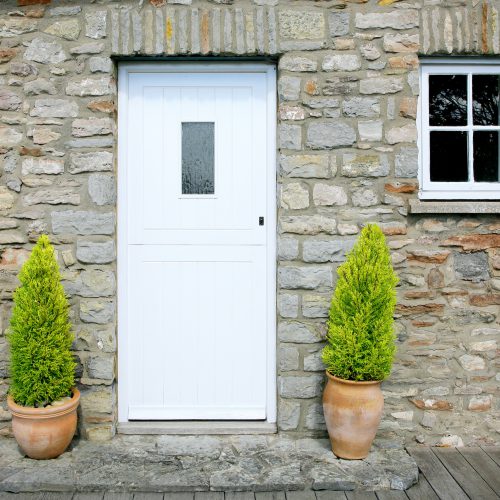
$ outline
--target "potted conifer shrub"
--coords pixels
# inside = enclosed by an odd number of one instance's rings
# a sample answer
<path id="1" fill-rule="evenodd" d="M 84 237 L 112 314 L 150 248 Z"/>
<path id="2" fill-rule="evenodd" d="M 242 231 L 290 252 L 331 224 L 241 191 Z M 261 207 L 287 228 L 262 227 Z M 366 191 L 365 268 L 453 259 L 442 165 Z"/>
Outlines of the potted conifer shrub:
<path id="1" fill-rule="evenodd" d="M 383 397 L 380 385 L 382 380 L 389 376 L 395 353 L 395 337 L 393 329 L 393 315 L 396 303 L 396 286 L 398 279 L 393 269 L 389 250 L 381 229 L 376 225 L 370 224 L 363 229 L 359 239 L 345 261 L 338 269 L 338 280 L 330 307 L 327 327 L 327 343 L 321 356 L 326 366 L 327 383 L 323 396 L 324 413 L 333 452 L 340 458 L 351 459 L 361 459 L 367 456 L 379 425 L 383 408 Z"/>
<path id="2" fill-rule="evenodd" d="M 70 348 L 73 340 L 68 314 L 68 304 L 62 284 L 58 265 L 48 237 L 42 234 L 19 273 L 20 286 L 14 293 L 14 303 L 8 335 L 10 347 L 10 373 L 11 379 L 7 404 L 12 414 L 13 433 L 20 447 L 29 457 L 39 459 L 55 458 L 65 451 L 74 436 L 77 419 L 76 409 L 79 403 L 80 393 L 74 386 L 75 363 Z"/>

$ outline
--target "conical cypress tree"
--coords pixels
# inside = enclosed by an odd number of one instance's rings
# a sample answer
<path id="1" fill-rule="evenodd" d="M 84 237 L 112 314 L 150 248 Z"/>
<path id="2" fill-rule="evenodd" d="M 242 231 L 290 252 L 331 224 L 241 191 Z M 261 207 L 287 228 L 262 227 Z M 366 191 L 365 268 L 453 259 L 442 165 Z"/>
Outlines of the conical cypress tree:
<path id="1" fill-rule="evenodd" d="M 396 303 L 396 293 L 395 289 L 398 279 L 392 267 L 390 253 L 381 230 L 377 225 L 370 224 L 363 229 L 359 239 L 345 261 L 338 269 L 338 280 L 329 311 L 327 343 L 323 351 L 323 360 L 331 374 L 345 380 L 366 381 L 383 380 L 389 376 L 395 352 L 393 324 L 393 315 Z"/>
<path id="2" fill-rule="evenodd" d="M 60 278 L 59 268 L 54 254 L 54 250 L 47 236 L 41 235 L 30 256 L 21 269 L 19 276 L 21 285 L 14 293 L 14 304 L 8 336 L 11 360 L 10 367 L 11 383 L 9 391 L 16 403 L 25 406 L 43 406 L 70 394 L 74 383 L 75 363 L 70 349 L 72 342 L 71 326 L 68 315 L 68 304 Z"/>

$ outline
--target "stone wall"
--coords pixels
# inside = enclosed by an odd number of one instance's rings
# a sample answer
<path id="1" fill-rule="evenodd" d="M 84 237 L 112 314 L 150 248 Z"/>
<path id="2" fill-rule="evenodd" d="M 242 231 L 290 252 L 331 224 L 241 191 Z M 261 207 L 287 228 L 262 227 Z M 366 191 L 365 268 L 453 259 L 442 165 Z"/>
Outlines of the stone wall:
<path id="1" fill-rule="evenodd" d="M 385 7 L 372 0 L 313 1 L 309 0 L 141 0 L 62 3 L 48 0 L 2 1 L 0 8 L 0 137 L 2 181 L 0 185 L 0 285 L 1 301 L 0 362 L 0 434 L 10 434 L 4 397 L 9 383 L 5 335 L 17 273 L 39 233 L 47 232 L 56 246 L 75 325 L 79 385 L 82 391 L 81 431 L 88 439 L 106 439 L 114 434 L 116 417 L 116 255 L 115 240 L 116 156 L 116 61 L 109 56 L 274 56 L 278 66 L 279 193 L 278 342 L 278 377 L 279 431 L 303 435 L 325 434 L 320 399 L 324 377 L 320 354 L 328 305 L 335 282 L 336 268 L 366 222 L 378 222 L 386 233 L 400 279 L 397 315 L 398 353 L 393 373 L 385 383 L 386 409 L 380 432 L 390 438 L 431 443 L 497 442 L 499 423 L 497 342 L 500 336 L 500 219 L 497 214 L 467 215 L 448 213 L 445 204 L 435 208 L 436 214 L 410 214 L 410 204 L 417 200 L 417 141 L 418 54 L 499 54 L 499 2 L 482 0 L 402 0 Z"/>

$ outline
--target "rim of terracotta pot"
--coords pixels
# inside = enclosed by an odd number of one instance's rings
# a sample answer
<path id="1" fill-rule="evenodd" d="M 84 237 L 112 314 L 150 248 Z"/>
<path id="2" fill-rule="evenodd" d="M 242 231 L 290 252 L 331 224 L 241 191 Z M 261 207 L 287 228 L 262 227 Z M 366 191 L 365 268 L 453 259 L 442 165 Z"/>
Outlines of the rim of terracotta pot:
<path id="1" fill-rule="evenodd" d="M 80 397 L 80 391 L 76 388 L 72 388 L 72 395 L 71 399 L 60 405 L 55 407 L 50 407 L 38 408 L 21 406 L 15 402 L 10 394 L 8 396 L 8 405 L 12 415 L 21 418 L 30 418 L 34 417 L 42 419 L 45 418 L 50 418 L 58 416 L 62 416 L 72 412 L 78 405 Z"/>
<path id="2" fill-rule="evenodd" d="M 326 369 L 326 374 L 328 378 L 336 382 L 341 383 L 348 385 L 372 385 L 379 384 L 383 381 L 380 380 L 374 381 L 357 381 L 344 379 L 337 377 L 333 375 L 327 370 Z"/>

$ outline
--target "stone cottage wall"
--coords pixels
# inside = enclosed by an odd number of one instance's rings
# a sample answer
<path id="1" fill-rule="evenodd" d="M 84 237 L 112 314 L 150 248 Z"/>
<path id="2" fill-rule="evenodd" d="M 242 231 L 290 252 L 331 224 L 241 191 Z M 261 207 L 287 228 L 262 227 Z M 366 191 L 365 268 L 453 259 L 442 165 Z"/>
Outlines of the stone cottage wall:
<path id="1" fill-rule="evenodd" d="M 70 300 L 76 339 L 73 347 L 79 360 L 78 379 L 82 391 L 81 432 L 88 439 L 108 439 L 116 430 L 116 174 L 116 61 L 109 56 L 273 56 L 278 64 L 278 223 L 278 430 L 301 435 L 324 435 L 320 398 L 324 376 L 320 355 L 329 300 L 335 283 L 336 269 L 366 222 L 378 222 L 386 233 L 400 279 L 397 319 L 398 354 L 393 373 L 384 386 L 386 409 L 380 432 L 387 437 L 429 443 L 498 442 L 499 423 L 497 342 L 500 336 L 500 219 L 497 205 L 489 203 L 489 214 L 463 214 L 448 203 L 429 205 L 418 204 L 416 111 L 418 92 L 418 54 L 500 54 L 499 2 L 482 0 L 402 0 L 385 7 L 372 0 L 313 1 L 309 0 L 174 0 L 80 1 L 20 0 L 0 3 L 0 282 L 1 306 L 0 355 L 0 434 L 11 434 L 5 399 L 9 379 L 5 335 L 17 273 L 38 235 L 47 231 L 55 245 Z M 461 212 L 478 210 L 473 202 Z"/>

